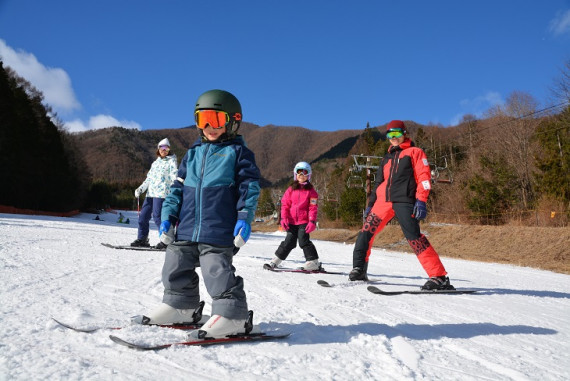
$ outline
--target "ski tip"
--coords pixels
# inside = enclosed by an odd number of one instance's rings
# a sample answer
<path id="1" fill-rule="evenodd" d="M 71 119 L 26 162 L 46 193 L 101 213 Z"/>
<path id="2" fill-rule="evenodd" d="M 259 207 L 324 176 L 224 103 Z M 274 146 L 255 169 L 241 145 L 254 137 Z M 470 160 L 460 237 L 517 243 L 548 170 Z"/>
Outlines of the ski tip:
<path id="1" fill-rule="evenodd" d="M 370 286 L 367 287 L 367 290 L 373 293 L 380 293 L 382 292 L 378 287 L 370 285 Z"/>
<path id="2" fill-rule="evenodd" d="M 333 287 L 326 281 L 322 280 L 318 280 L 317 283 L 318 284 L 324 287 Z"/>

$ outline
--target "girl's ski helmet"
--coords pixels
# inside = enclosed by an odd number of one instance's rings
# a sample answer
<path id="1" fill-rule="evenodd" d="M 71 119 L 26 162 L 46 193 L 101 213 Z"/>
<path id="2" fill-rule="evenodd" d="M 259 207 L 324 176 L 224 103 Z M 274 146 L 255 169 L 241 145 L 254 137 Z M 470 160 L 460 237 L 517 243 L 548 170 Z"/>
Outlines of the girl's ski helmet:
<path id="1" fill-rule="evenodd" d="M 293 177 L 294 180 L 297 180 L 297 171 L 300 170 L 306 170 L 307 172 L 307 180 L 309 180 L 310 182 L 312 172 L 310 164 L 309 164 L 306 162 L 300 162 L 295 165 L 293 173 L 294 176 Z"/>

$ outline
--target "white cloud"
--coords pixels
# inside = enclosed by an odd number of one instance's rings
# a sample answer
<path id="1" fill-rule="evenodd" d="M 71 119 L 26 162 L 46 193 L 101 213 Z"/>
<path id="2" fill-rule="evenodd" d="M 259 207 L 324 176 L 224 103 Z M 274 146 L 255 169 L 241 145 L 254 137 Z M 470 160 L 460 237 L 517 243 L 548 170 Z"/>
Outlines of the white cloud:
<path id="1" fill-rule="evenodd" d="M 69 76 L 63 69 L 57 68 L 49 68 L 40 63 L 34 55 L 20 50 L 16 51 L 7 45 L 4 40 L 0 39 L 0 56 L 5 66 L 9 66 L 20 76 L 24 78 L 44 94 L 44 102 L 59 112 L 68 112 L 82 108 L 81 105 L 77 100 L 73 90 Z"/>
<path id="2" fill-rule="evenodd" d="M 565 11 L 559 11 L 553 20 L 550 22 L 549 29 L 555 36 L 564 35 L 562 34 L 570 33 L 570 9 Z"/>
<path id="3" fill-rule="evenodd" d="M 80 110 L 82 107 L 80 103 L 76 98 L 69 75 L 62 68 L 49 68 L 39 62 L 33 54 L 20 50 L 17 51 L 6 44 L 4 40 L 0 39 L 0 56 L 5 66 L 9 66 L 20 76 L 24 78 L 40 91 L 43 93 L 45 103 L 50 106 L 59 114 L 63 114 L 72 115 L 74 111 Z M 88 122 L 76 119 L 64 123 L 69 132 L 78 132 L 116 126 L 142 130 L 141 126 L 137 123 L 133 121 L 123 120 L 119 120 L 109 115 L 100 114 L 89 118 Z"/>
<path id="4" fill-rule="evenodd" d="M 471 114 L 477 117 L 481 117 L 484 112 L 488 110 L 494 106 L 500 105 L 504 103 L 504 101 L 500 94 L 501 93 L 490 91 L 483 95 L 476 97 L 472 99 L 464 99 L 460 101 L 460 105 L 462 112 L 454 116 L 450 122 L 450 125 L 456 125 L 460 123 L 464 115 Z"/>
<path id="5" fill-rule="evenodd" d="M 90 117 L 88 122 L 86 123 L 78 119 L 73 120 L 68 122 L 64 122 L 65 126 L 69 132 L 83 132 L 89 130 L 100 129 L 110 127 L 115 127 L 119 126 L 121 127 L 141 130 L 141 126 L 137 123 L 133 121 L 125 121 L 127 120 L 120 121 L 113 117 L 109 115 L 104 115 L 100 114 L 96 116 Z"/>

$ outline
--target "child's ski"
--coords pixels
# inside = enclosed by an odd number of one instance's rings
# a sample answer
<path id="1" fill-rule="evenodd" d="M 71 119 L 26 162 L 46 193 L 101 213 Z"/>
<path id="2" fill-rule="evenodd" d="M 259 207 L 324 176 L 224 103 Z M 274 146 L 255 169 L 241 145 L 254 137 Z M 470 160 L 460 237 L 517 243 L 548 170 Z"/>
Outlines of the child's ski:
<path id="1" fill-rule="evenodd" d="M 263 267 L 264 269 L 275 272 L 291 272 L 295 273 L 316 274 L 335 274 L 340 275 L 344 273 L 340 272 L 331 272 L 327 271 L 323 268 L 322 267 L 317 270 L 305 270 L 301 268 L 296 269 L 290 268 L 274 268 L 268 264 L 264 264 Z"/>
<path id="2" fill-rule="evenodd" d="M 278 333 L 274 334 L 266 333 L 251 333 L 253 334 L 234 335 L 222 338 L 212 338 L 198 339 L 157 345 L 147 344 L 140 344 L 129 342 L 113 335 L 109 336 L 111 340 L 118 344 L 134 349 L 141 350 L 158 350 L 168 348 L 175 345 L 194 346 L 201 346 L 238 343 L 262 341 L 275 340 L 287 338 L 291 333 Z"/>
<path id="3" fill-rule="evenodd" d="M 64 327 L 77 332 L 88 333 L 92 333 L 97 331 L 106 329 L 109 330 L 120 330 L 128 327 L 127 325 L 123 326 L 115 326 L 117 327 L 109 326 L 101 326 L 86 328 L 77 327 L 60 321 L 52 317 L 55 322 Z M 203 325 L 198 323 L 194 324 L 190 323 L 188 324 L 176 324 L 164 325 L 146 324 L 143 326 L 153 326 L 165 328 L 169 328 L 183 330 L 191 330 L 198 329 Z"/>
<path id="4" fill-rule="evenodd" d="M 382 281 L 379 279 L 374 279 L 370 280 L 361 280 L 344 282 L 332 284 L 324 280 L 318 280 L 317 283 L 321 286 L 326 288 L 330 288 L 338 286 L 351 286 L 365 284 L 363 283 L 370 284 L 379 283 Z"/>

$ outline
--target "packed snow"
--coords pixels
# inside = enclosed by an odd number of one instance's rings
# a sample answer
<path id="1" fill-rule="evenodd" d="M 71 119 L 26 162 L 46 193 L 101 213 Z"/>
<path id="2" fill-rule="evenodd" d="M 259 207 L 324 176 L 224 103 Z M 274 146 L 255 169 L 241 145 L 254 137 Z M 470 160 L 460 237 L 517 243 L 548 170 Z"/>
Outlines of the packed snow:
<path id="1" fill-rule="evenodd" d="M 289 338 L 278 341 L 199 347 L 175 346 L 159 351 L 138 351 L 116 344 L 109 339 L 110 334 L 140 343 L 158 344 L 184 340 L 187 332 L 172 329 L 129 325 L 130 316 L 145 313 L 162 301 L 161 274 L 164 253 L 109 249 L 100 243 L 127 244 L 136 238 L 137 212 L 123 212 L 131 224 L 117 224 L 117 214 L 105 213 L 98 222 L 90 213 L 68 218 L 0 214 L 1 305 L 0 310 L 0 380 L 68 379 L 73 380 L 360 380 L 570 380 L 570 276 L 528 268 L 442 258 L 455 287 L 477 289 L 477 294 L 379 296 L 366 291 L 367 284 L 347 281 L 352 261 L 352 245 L 314 240 L 325 269 L 343 274 L 274 273 L 263 269 L 262 265 L 270 260 L 285 234 L 279 231 L 269 234 L 254 233 L 235 258 L 236 273 L 244 278 L 249 307 L 254 311 L 254 322 L 264 331 L 292 332 Z M 371 283 L 385 290 L 416 289 L 425 282 L 425 275 L 414 255 L 377 249 L 372 253 L 369 271 Z M 79 327 L 124 326 L 121 330 L 102 329 L 94 333 L 79 333 L 58 325 L 51 317 Z M 283 264 L 290 267 L 300 266 L 303 261 L 302 251 L 297 247 Z M 211 300 L 201 282 L 201 295 L 206 304 L 204 312 L 209 313 Z M 327 280 L 334 287 L 324 288 L 316 284 L 319 279 Z M 150 244 L 159 242 L 154 227 Z"/>

